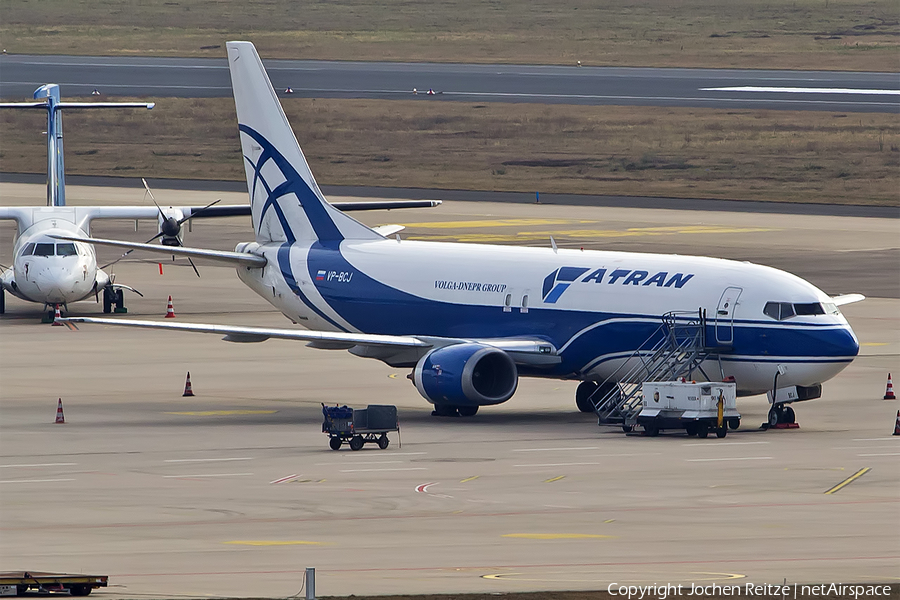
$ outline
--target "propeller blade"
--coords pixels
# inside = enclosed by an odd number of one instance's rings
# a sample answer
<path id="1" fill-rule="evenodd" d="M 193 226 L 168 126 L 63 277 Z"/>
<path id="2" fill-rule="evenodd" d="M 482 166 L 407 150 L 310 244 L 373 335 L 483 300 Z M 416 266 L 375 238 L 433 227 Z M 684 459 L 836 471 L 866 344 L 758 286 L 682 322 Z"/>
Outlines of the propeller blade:
<path id="1" fill-rule="evenodd" d="M 200 276 L 200 274 L 197 268 L 190 257 L 188 257 L 188 260 L 194 271 L 199 278 Z"/>
<path id="2" fill-rule="evenodd" d="M 199 215 L 204 211 L 221 201 L 221 198 L 219 198 L 204 207 L 193 213 L 189 216 L 185 217 L 178 221 L 179 225 Z"/>

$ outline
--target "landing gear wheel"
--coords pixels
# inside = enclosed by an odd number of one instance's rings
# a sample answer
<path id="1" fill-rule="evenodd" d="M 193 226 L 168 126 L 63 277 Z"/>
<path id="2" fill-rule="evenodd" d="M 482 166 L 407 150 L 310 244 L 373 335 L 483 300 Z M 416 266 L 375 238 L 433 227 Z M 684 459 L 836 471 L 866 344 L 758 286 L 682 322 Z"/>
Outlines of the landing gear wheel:
<path id="1" fill-rule="evenodd" d="M 796 418 L 795 413 L 792 407 L 788 406 L 784 408 L 783 417 L 783 422 L 788 424 L 792 424 L 796 422 Z"/>
<path id="2" fill-rule="evenodd" d="M 357 451 L 363 448 L 365 442 L 361 436 L 355 436 L 351 438 L 349 443 L 350 449 L 354 451 Z"/>
<path id="3" fill-rule="evenodd" d="M 707 423 L 698 423 L 696 429 L 697 436 L 702 439 L 708 438 L 709 429 Z"/>
<path id="4" fill-rule="evenodd" d="M 382 435 L 382 436 L 378 438 L 377 443 L 378 447 L 383 450 L 384 449 L 386 449 L 389 445 L 389 440 L 387 436 L 386 435 Z"/>
<path id="5" fill-rule="evenodd" d="M 457 409 L 460 416 L 465 417 L 470 417 L 474 416 L 478 412 L 479 406 L 459 406 Z"/>
<path id="6" fill-rule="evenodd" d="M 768 423 L 769 427 L 773 428 L 783 421 L 781 416 L 782 410 L 773 406 L 768 413 Z"/>
<path id="7" fill-rule="evenodd" d="M 716 428 L 716 434 L 717 438 L 725 438 L 727 434 L 727 425 L 723 424 L 724 425 L 720 428 Z"/>
<path id="8" fill-rule="evenodd" d="M 127 312 L 124 306 L 124 292 L 121 288 L 115 291 L 115 313 Z"/>
<path id="9" fill-rule="evenodd" d="M 598 384 L 592 381 L 583 381 L 577 386 L 575 398 L 576 405 L 580 412 L 589 413 L 594 411 L 594 406 L 589 397 L 598 389 Z"/>
<path id="10" fill-rule="evenodd" d="M 459 415 L 459 413 L 456 406 L 452 405 L 442 404 L 435 404 L 432 416 L 445 417 L 454 417 Z"/>
<path id="11" fill-rule="evenodd" d="M 740 426 L 740 418 L 734 417 L 733 418 L 729 418 L 727 421 L 728 427 L 733 430 L 737 430 Z"/>
<path id="12" fill-rule="evenodd" d="M 112 305 L 113 301 L 111 291 L 109 287 L 105 287 L 103 290 L 103 313 L 108 314 L 112 312 Z"/>
<path id="13" fill-rule="evenodd" d="M 5 314 L 5 291 L 1 286 L 0 289 L 0 314 Z"/>
<path id="14" fill-rule="evenodd" d="M 332 450 L 339 450 L 342 444 L 342 442 L 341 438 L 337 437 L 331 437 L 329 441 L 329 445 Z"/>

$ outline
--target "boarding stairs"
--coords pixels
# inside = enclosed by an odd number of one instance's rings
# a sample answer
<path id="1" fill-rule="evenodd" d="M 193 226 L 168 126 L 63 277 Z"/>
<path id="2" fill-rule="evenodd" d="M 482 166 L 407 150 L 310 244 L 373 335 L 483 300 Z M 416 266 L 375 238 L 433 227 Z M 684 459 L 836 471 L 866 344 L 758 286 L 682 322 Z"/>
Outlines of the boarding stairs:
<path id="1" fill-rule="evenodd" d="M 673 381 L 683 377 L 688 380 L 695 379 L 694 373 L 698 371 L 704 380 L 711 380 L 701 366 L 703 362 L 729 350 L 730 346 L 708 346 L 707 341 L 707 323 L 705 311 L 701 309 L 697 313 L 671 312 L 664 314 L 660 326 L 628 357 L 622 361 L 619 367 L 602 382 L 590 397 L 600 425 L 608 424 L 621 425 L 630 430 L 635 423 L 642 406 L 641 383 L 651 381 Z"/>

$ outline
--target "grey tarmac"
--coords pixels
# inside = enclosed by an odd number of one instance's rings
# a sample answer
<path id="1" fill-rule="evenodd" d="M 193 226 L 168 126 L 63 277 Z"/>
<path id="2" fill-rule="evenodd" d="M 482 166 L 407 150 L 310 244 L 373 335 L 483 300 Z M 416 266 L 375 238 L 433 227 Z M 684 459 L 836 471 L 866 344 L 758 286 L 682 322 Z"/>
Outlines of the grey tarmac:
<path id="1" fill-rule="evenodd" d="M 888 372 L 900 373 L 900 296 L 897 278 L 897 219 L 891 219 L 492 203 L 446 202 L 440 208 L 354 215 L 370 224 L 408 224 L 401 237 L 547 245 L 551 234 L 561 247 L 607 248 L 742 257 L 795 271 L 830 292 L 865 292 L 870 298 L 844 309 L 861 341 L 860 357 L 826 386 L 823 399 L 796 405 L 800 430 L 760 432 L 768 406 L 761 396 L 738 401 L 744 424 L 726 438 L 701 440 L 671 433 L 648 439 L 597 426 L 594 418 L 575 411 L 573 382 L 523 379 L 513 400 L 468 419 L 435 418 L 400 370 L 335 351 L 314 350 L 296 343 L 229 344 L 213 336 L 82 325 L 78 331 L 38 324 L 41 308 L 8 297 L 0 328 L 0 564 L 9 569 L 109 574 L 111 587 L 93 592 L 101 598 L 231 596 L 285 597 L 298 592 L 305 567 L 316 567 L 318 595 L 605 590 L 608 584 L 896 582 L 900 566 L 900 538 L 897 534 L 900 436 L 891 436 L 900 402 L 882 400 Z M 199 263 L 200 280 L 186 264 L 137 259 L 116 264 L 116 277 L 146 294 L 126 297 L 130 318 L 163 318 L 168 295 L 173 295 L 176 320 L 287 327 L 291 324 L 238 281 L 231 269 Z M 320 429 L 322 403 L 356 405 L 387 403 L 399 406 L 402 430 L 387 450 L 331 451 Z M 198 222 L 186 237 L 189 245 L 230 249 L 251 236 L 246 218 Z M 69 204 L 140 203 L 140 191 L 69 186 Z M 160 203 L 200 205 L 221 196 L 224 204 L 244 202 L 244 193 L 158 191 Z M 144 241 L 155 233 L 153 224 L 97 223 L 94 234 Z M 2 184 L 2 204 L 43 204 L 44 189 L 35 185 Z M 0 223 L 0 263 L 10 264 L 13 227 Z M 87 301 L 71 306 L 71 314 L 100 315 L 100 306 Z M 63 400 L 66 424 L 54 424 L 58 397 Z M 195 397 L 181 397 L 188 370 Z M 863 469 L 870 469 L 833 493 L 825 494 Z M 117 257 L 116 251 L 101 250 L 101 260 Z"/>

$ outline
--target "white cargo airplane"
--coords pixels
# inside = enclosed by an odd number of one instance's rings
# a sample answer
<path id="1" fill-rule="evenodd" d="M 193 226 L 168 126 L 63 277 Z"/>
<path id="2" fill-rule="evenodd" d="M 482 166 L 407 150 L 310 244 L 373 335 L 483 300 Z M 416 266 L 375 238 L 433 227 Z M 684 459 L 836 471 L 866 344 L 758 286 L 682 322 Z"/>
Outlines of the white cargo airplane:
<path id="1" fill-rule="evenodd" d="M 581 380 L 578 407 L 587 412 L 595 407 L 584 400 L 603 381 L 616 377 L 626 362 L 640 362 L 642 345 L 657 333 L 664 316 L 708 311 L 713 317 L 703 323 L 703 332 L 716 352 L 703 360 L 703 370 L 714 379 L 733 377 L 740 395 L 760 394 L 777 388 L 775 421 L 782 420 L 781 402 L 817 397 L 821 383 L 837 375 L 858 355 L 858 340 L 836 305 L 863 299 L 859 294 L 833 298 L 797 276 L 766 266 L 705 257 L 559 249 L 409 241 L 387 238 L 332 207 L 321 194 L 252 43 L 231 41 L 227 46 L 256 240 L 238 245 L 234 252 L 178 248 L 165 251 L 187 256 L 210 256 L 236 265 L 238 277 L 290 319 L 311 331 L 74 317 L 70 321 L 214 333 L 236 342 L 257 342 L 272 338 L 301 340 L 316 348 L 342 349 L 398 367 L 408 367 L 418 392 L 441 414 L 474 415 L 480 406 L 499 404 L 513 397 L 520 376 Z M 109 240 L 88 239 L 93 243 L 152 250 L 157 248 Z"/>
<path id="2" fill-rule="evenodd" d="M 94 248 L 90 244 L 74 240 L 58 241 L 58 236 L 89 237 L 91 222 L 96 219 L 157 219 L 159 232 L 148 243 L 160 238 L 163 246 L 183 246 L 183 224 L 193 218 L 250 215 L 250 205 L 193 207 L 127 206 L 65 206 L 65 177 L 61 113 L 63 109 L 138 108 L 153 109 L 153 103 L 61 102 L 58 84 L 46 84 L 34 92 L 35 102 L 0 103 L 0 108 L 41 109 L 48 112 L 48 175 L 47 206 L 0 207 L 0 219 L 17 221 L 17 234 L 13 252 L 13 265 L 0 274 L 0 314 L 5 313 L 5 290 L 23 300 L 41 304 L 50 309 L 49 320 L 53 319 L 54 307 L 68 308 L 68 304 L 93 297 L 98 301 L 101 290 L 103 294 L 103 312 L 125 312 L 123 290 L 138 291 L 117 282 L 98 265 Z M 344 211 L 436 206 L 439 201 L 373 201 L 335 204 Z M 396 231 L 398 226 L 388 226 L 390 231 Z"/>

